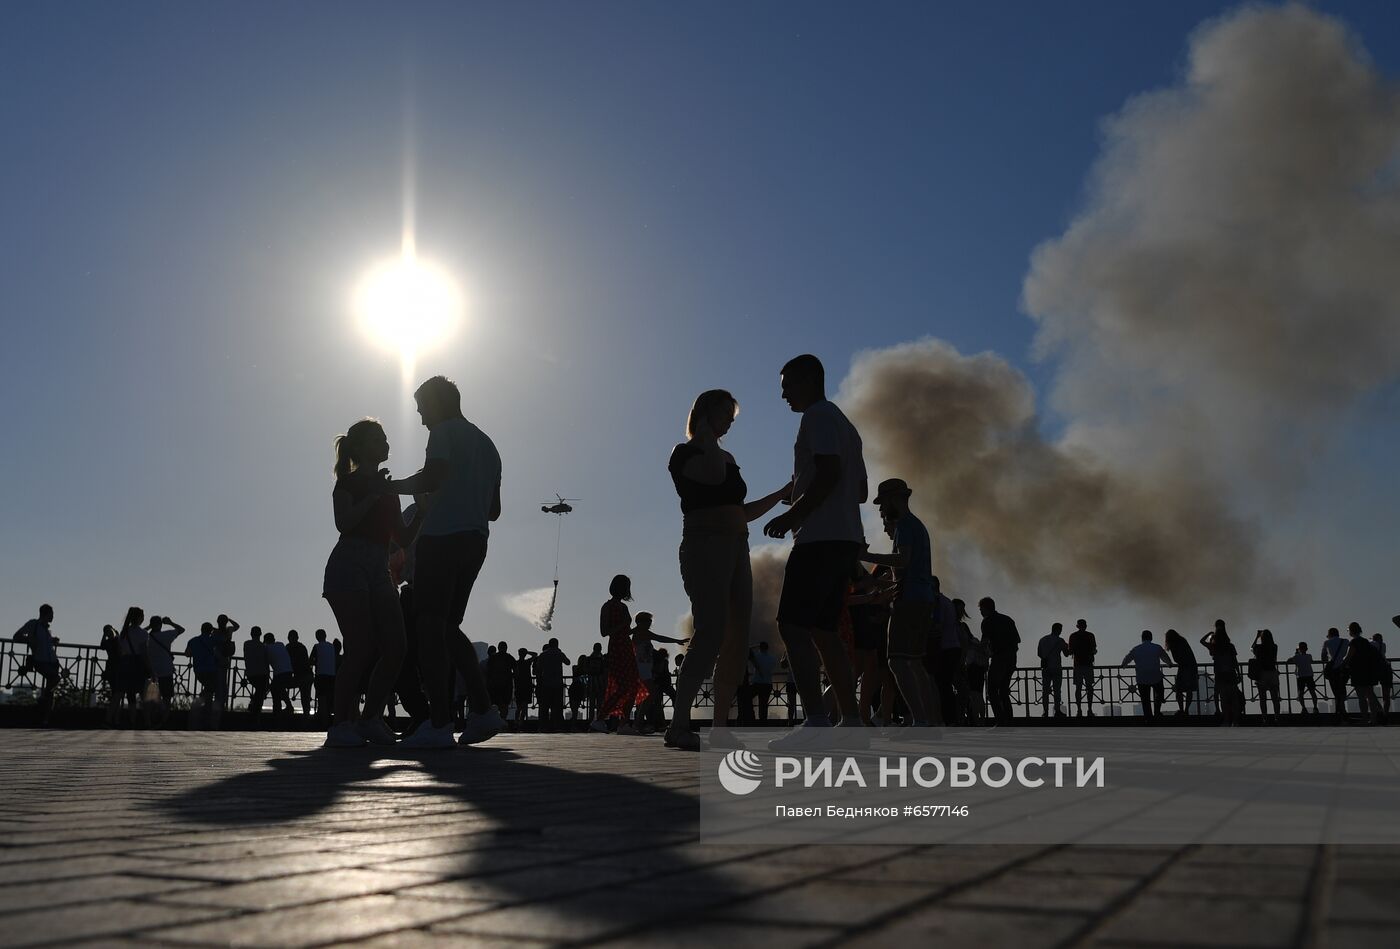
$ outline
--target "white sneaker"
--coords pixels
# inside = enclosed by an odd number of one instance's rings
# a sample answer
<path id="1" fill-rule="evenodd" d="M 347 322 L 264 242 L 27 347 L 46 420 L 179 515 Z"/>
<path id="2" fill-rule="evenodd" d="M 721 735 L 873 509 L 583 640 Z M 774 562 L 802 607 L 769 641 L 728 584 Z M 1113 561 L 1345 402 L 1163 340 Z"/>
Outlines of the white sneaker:
<path id="1" fill-rule="evenodd" d="M 383 746 L 392 746 L 398 743 L 398 737 L 388 727 L 381 718 L 357 721 L 356 729 L 360 737 L 369 744 Z"/>
<path id="2" fill-rule="evenodd" d="M 747 745 L 728 727 L 712 727 L 708 734 L 707 747 L 713 750 L 747 750 Z"/>
<path id="3" fill-rule="evenodd" d="M 429 720 L 421 723 L 412 734 L 405 738 L 400 744 L 403 748 L 430 749 L 438 749 L 451 748 L 455 744 L 451 721 L 440 727 L 435 728 Z"/>
<path id="4" fill-rule="evenodd" d="M 494 707 L 482 714 L 470 714 L 465 721 L 463 731 L 457 741 L 463 745 L 470 745 L 486 741 L 507 728 L 507 724 Z"/>
<path id="5" fill-rule="evenodd" d="M 779 752 L 794 752 L 829 749 L 840 745 L 840 738 L 838 734 L 842 729 L 829 725 L 805 723 L 786 734 L 770 740 L 768 744 L 769 750 Z"/>
<path id="6" fill-rule="evenodd" d="M 355 722 L 342 722 L 334 725 L 329 729 L 322 747 L 333 748 L 361 747 L 366 744 L 366 739 L 358 732 Z"/>

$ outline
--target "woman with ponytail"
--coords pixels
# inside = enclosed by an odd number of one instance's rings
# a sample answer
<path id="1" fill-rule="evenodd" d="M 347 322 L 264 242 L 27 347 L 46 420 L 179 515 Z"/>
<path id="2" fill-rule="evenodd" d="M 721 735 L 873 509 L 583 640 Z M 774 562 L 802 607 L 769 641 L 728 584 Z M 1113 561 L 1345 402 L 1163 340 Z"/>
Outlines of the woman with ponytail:
<path id="1" fill-rule="evenodd" d="M 389 456 L 389 445 L 382 426 L 371 418 L 357 422 L 335 440 L 335 485 L 332 495 L 335 523 L 340 536 L 326 564 L 323 593 L 334 613 L 344 641 L 344 660 L 337 679 L 351 687 L 335 689 L 334 720 L 324 746 L 345 747 L 367 744 L 394 744 L 395 736 L 382 720 L 385 703 L 404 659 L 405 631 L 397 591 L 390 575 L 389 556 L 392 545 L 408 548 L 422 523 L 421 513 L 405 528 L 397 494 L 387 491 L 387 473 L 378 468 Z M 357 711 L 358 691 L 354 684 L 364 681 L 369 670 L 364 709 Z"/>

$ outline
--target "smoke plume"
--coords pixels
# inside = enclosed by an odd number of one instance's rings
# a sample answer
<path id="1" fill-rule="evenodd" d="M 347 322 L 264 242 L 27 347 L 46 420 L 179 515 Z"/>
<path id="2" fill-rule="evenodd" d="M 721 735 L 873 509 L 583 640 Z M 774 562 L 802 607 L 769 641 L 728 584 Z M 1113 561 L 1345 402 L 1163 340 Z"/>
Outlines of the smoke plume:
<path id="1" fill-rule="evenodd" d="M 528 590 L 502 596 L 500 605 L 508 612 L 524 620 L 542 631 L 551 631 L 555 599 L 555 588 L 551 586 Z"/>
<path id="2" fill-rule="evenodd" d="M 839 397 L 863 432 L 874 468 L 909 480 L 945 557 L 950 548 L 972 551 L 1016 583 L 1062 593 L 1122 594 L 1166 605 L 1258 602 L 1276 597 L 1284 583 L 1261 525 L 1286 508 L 1289 492 L 1306 483 L 1338 422 L 1365 397 L 1400 374 L 1400 97 L 1340 22 L 1297 5 L 1247 9 L 1205 25 L 1192 37 L 1187 70 L 1178 86 L 1135 98 L 1109 121 L 1084 210 L 1062 235 L 1035 250 L 1024 288 L 1024 307 L 1039 324 L 1037 354 L 1057 361 L 1050 405 L 1067 424 L 1062 438 L 1042 437 L 1032 388 L 1020 373 L 996 355 L 965 356 L 937 340 L 912 343 L 858 357 Z"/>

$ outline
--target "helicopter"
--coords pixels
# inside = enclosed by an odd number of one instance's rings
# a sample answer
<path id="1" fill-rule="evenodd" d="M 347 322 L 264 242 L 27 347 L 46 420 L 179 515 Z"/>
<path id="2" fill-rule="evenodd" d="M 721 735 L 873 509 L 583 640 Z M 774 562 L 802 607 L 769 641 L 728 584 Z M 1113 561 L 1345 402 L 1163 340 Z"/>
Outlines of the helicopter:
<path id="1" fill-rule="evenodd" d="M 559 560 L 562 537 L 562 518 L 564 514 L 572 513 L 574 509 L 569 502 L 576 502 L 582 499 L 567 499 L 555 494 L 556 503 L 552 504 L 545 502 L 540 506 L 543 513 L 558 515 L 559 524 L 556 539 L 556 559 L 553 582 L 553 591 L 548 608 L 538 621 L 536 625 L 543 631 L 548 632 L 552 630 L 552 624 L 557 601 L 559 582 Z"/>
<path id="2" fill-rule="evenodd" d="M 556 494 L 556 503 L 551 504 L 547 502 L 542 503 L 541 510 L 544 513 L 562 515 L 572 513 L 574 507 L 568 502 L 576 502 L 582 499 L 568 499 Z"/>

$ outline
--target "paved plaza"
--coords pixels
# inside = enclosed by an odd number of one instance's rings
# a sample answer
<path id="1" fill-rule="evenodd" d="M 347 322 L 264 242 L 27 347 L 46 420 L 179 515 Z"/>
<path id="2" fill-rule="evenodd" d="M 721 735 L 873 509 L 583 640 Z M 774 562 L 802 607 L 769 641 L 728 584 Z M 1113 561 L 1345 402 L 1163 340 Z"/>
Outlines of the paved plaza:
<path id="1" fill-rule="evenodd" d="M 697 838 L 697 770 L 693 756 L 665 751 L 659 739 L 590 735 L 504 735 L 486 745 L 447 752 L 322 752 L 317 735 L 297 734 L 6 730 L 0 733 L 5 770 L 0 780 L 0 945 L 495 945 L 518 944 L 1017 947 L 1277 946 L 1392 947 L 1400 943 L 1400 848 L 1289 846 L 1078 847 L 1068 846 L 853 846 L 845 848 L 707 844 Z"/>

